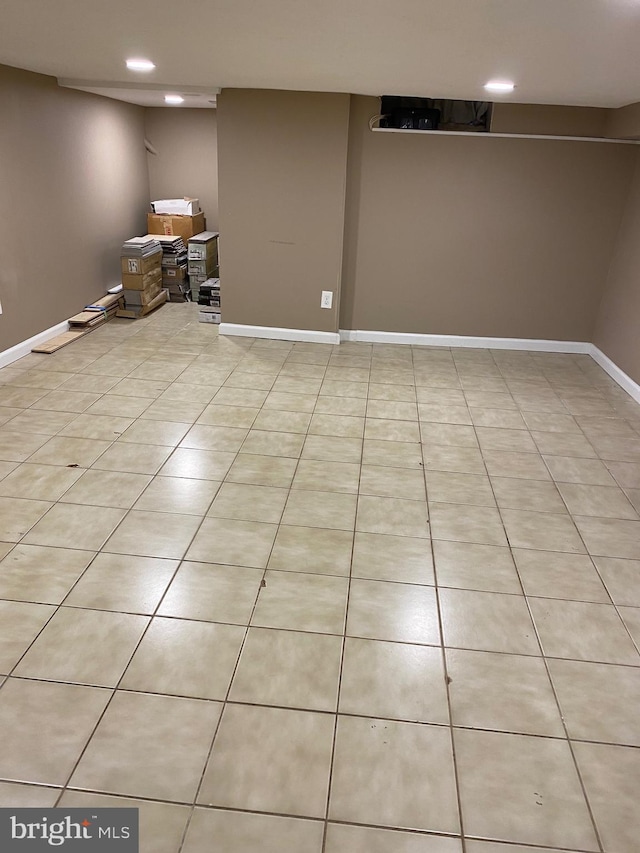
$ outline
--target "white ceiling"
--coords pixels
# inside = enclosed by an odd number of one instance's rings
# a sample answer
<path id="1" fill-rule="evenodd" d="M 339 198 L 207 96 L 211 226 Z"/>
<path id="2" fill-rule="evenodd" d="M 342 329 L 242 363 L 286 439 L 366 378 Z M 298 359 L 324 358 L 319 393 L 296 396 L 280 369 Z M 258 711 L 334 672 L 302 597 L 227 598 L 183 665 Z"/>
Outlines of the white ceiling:
<path id="1" fill-rule="evenodd" d="M 483 84 L 490 78 L 513 79 L 518 88 L 505 98 L 518 102 L 574 104 L 613 107 L 640 100 L 640 0 L 321 0 L 181 0 L 54 0 L 2 0 L 0 27 L 0 62 L 59 77 L 105 82 L 115 89 L 122 83 L 156 83 L 174 93 L 184 87 L 245 87 L 484 99 Z M 144 78 L 126 70 L 124 60 L 128 57 L 152 59 L 158 68 Z"/>
<path id="2" fill-rule="evenodd" d="M 58 84 L 66 88 L 71 88 L 98 94 L 102 96 L 146 107 L 171 107 L 176 109 L 185 108 L 216 108 L 217 95 L 220 90 L 216 88 L 186 87 L 173 88 L 166 86 L 158 86 L 151 84 L 144 88 L 134 84 L 114 84 L 110 82 L 85 80 L 70 78 L 58 78 Z M 165 95 L 179 95 L 183 97 L 183 103 L 169 105 L 164 102 Z"/>

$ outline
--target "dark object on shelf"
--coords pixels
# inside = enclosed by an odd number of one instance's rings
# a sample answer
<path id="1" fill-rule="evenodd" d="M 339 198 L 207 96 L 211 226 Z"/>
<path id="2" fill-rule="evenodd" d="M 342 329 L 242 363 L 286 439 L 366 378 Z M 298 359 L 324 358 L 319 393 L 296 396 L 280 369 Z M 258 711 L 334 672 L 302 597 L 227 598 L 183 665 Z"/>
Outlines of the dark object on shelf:
<path id="1" fill-rule="evenodd" d="M 382 96 L 381 101 L 379 127 L 384 128 L 422 130 L 432 130 L 466 132 L 487 132 L 490 126 L 491 112 L 491 103 L 485 102 L 391 96 Z"/>
<path id="2" fill-rule="evenodd" d="M 380 127 L 404 129 L 437 130 L 440 119 L 440 110 L 429 106 L 425 103 L 426 99 L 406 97 L 382 96 Z"/>

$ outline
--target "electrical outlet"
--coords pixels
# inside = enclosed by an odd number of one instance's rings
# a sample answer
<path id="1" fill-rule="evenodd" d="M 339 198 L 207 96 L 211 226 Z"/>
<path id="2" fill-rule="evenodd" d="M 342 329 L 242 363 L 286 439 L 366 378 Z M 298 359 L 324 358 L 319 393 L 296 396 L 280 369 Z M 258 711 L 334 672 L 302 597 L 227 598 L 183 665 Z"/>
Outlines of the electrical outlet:
<path id="1" fill-rule="evenodd" d="M 332 305 L 333 293 L 332 291 L 322 291 L 321 302 L 321 308 L 327 309 L 331 309 Z"/>

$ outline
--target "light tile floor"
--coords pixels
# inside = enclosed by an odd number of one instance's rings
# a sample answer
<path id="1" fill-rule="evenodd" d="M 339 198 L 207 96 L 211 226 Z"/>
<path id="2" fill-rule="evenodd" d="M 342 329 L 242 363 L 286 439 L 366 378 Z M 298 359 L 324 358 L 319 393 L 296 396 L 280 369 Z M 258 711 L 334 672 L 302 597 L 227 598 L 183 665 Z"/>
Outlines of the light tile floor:
<path id="1" fill-rule="evenodd" d="M 640 839 L 640 409 L 588 356 L 346 343 L 338 346 L 218 337 L 216 327 L 197 324 L 194 306 L 168 305 L 142 322 L 114 321 L 53 356 L 30 355 L 0 371 L 0 799 L 1 805 L 140 806 L 144 853 L 531 853 L 535 850 L 638 853 Z"/>

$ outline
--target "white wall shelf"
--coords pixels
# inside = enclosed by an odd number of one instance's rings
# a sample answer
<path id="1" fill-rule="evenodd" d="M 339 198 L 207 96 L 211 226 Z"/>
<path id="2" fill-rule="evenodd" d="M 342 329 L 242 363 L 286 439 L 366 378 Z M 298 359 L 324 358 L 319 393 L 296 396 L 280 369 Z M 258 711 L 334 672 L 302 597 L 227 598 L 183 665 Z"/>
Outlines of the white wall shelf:
<path id="1" fill-rule="evenodd" d="M 640 144 L 640 140 L 633 140 L 596 137 L 564 136 L 537 134 L 524 134 L 489 132 L 475 132 L 430 130 L 387 128 L 373 127 L 371 132 L 382 133 L 411 134 L 442 136 L 458 136 L 484 138 L 534 139 L 607 143 L 635 145 Z"/>

